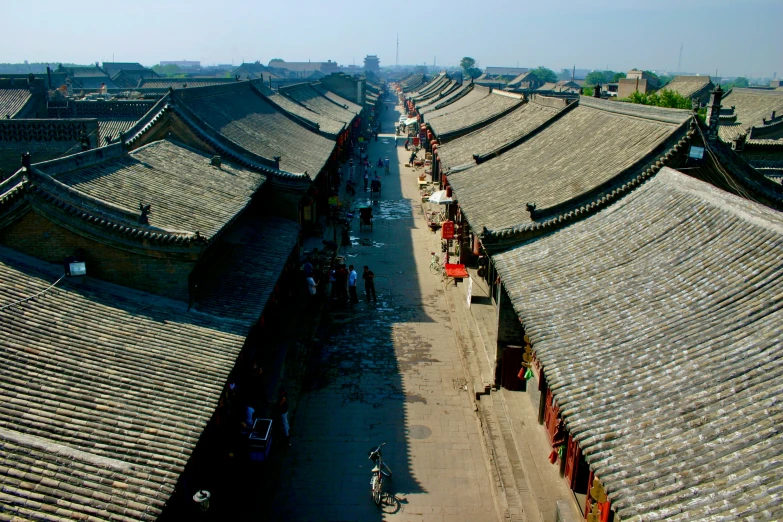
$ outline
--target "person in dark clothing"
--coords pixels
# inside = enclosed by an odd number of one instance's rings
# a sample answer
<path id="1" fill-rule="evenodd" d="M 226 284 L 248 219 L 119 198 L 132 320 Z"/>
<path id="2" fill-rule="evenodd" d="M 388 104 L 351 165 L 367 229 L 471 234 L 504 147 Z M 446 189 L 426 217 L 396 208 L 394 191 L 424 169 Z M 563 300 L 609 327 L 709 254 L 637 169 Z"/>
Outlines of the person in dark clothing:
<path id="1" fill-rule="evenodd" d="M 371 297 L 372 297 L 373 302 L 377 302 L 377 297 L 374 282 L 374 273 L 370 270 L 368 266 L 364 266 L 364 269 L 362 277 L 364 281 L 365 287 L 365 293 L 367 302 L 369 302 Z"/>

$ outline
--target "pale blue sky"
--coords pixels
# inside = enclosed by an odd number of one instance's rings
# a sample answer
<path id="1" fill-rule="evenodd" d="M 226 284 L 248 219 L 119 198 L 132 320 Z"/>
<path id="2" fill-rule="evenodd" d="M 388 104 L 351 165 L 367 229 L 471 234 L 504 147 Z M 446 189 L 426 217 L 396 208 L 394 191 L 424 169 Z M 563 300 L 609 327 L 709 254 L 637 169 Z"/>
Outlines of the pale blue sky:
<path id="1" fill-rule="evenodd" d="M 682 70 L 720 75 L 783 76 L 783 0 L 590 0 L 486 1 L 449 0 L 341 2 L 314 1 L 148 0 L 69 2 L 64 0 L 0 0 L 0 14 L 4 20 L 0 62 L 38 61 L 87 63 L 101 61 L 137 61 L 150 66 L 162 60 L 196 59 L 206 64 L 261 60 L 262 64 L 277 56 L 290 61 L 316 61 L 335 60 L 342 64 L 361 63 L 365 54 L 378 54 L 383 65 L 395 64 L 395 33 L 400 32 L 400 64 L 422 63 L 457 64 L 464 55 L 475 57 L 481 66 L 545 66 L 558 70 L 564 67 L 626 69 L 676 69 L 681 42 L 683 46 Z"/>

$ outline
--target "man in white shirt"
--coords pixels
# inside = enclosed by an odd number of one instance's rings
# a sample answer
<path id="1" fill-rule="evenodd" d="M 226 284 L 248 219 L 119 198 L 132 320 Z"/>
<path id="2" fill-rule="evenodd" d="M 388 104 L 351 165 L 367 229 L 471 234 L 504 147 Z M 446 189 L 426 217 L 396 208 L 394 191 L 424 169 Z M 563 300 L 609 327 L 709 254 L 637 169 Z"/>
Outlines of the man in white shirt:
<path id="1" fill-rule="evenodd" d="M 353 265 L 349 265 L 349 276 L 348 280 L 349 288 L 350 301 L 352 305 L 358 303 L 358 298 L 356 285 L 358 277 Z"/>

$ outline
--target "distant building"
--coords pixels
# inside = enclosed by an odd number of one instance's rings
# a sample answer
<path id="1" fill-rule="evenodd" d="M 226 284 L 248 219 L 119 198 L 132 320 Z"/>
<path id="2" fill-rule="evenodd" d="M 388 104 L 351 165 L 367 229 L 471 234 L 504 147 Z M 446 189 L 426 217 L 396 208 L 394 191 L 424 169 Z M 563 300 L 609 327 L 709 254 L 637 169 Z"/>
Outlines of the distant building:
<path id="1" fill-rule="evenodd" d="M 495 78 L 500 76 L 504 76 L 514 78 L 520 75 L 529 71 L 529 68 L 511 67 L 486 67 L 485 72 L 488 78 Z"/>
<path id="2" fill-rule="evenodd" d="M 700 104 L 705 105 L 709 100 L 711 91 L 716 87 L 711 80 L 710 76 L 686 76 L 677 76 L 669 83 L 662 87 L 664 89 L 673 91 L 687 98 L 695 98 L 699 100 Z"/>
<path id="3" fill-rule="evenodd" d="M 619 79 L 618 83 L 617 98 L 627 98 L 637 91 L 641 94 L 647 94 L 657 89 L 660 85 L 659 79 L 641 70 L 633 69 L 626 74 L 626 78 Z"/>
<path id="4" fill-rule="evenodd" d="M 364 59 L 364 68 L 366 72 L 372 72 L 379 75 L 380 69 L 380 61 L 377 55 L 367 55 Z"/>
<path id="5" fill-rule="evenodd" d="M 184 69 L 200 69 L 201 65 L 200 61 L 178 60 L 180 61 L 161 61 L 160 64 L 161 66 L 174 65 Z"/>
<path id="6" fill-rule="evenodd" d="M 289 62 L 279 59 L 274 59 L 269 62 L 268 68 L 273 70 L 273 72 L 279 76 L 288 77 L 294 77 L 304 79 L 318 79 L 325 75 L 340 72 L 339 64 L 328 59 L 327 62 Z"/>
<path id="7" fill-rule="evenodd" d="M 519 75 L 508 83 L 507 88 L 510 89 L 519 89 L 523 90 L 528 89 L 532 90 L 537 89 L 545 83 L 533 72 L 529 71 Z"/>

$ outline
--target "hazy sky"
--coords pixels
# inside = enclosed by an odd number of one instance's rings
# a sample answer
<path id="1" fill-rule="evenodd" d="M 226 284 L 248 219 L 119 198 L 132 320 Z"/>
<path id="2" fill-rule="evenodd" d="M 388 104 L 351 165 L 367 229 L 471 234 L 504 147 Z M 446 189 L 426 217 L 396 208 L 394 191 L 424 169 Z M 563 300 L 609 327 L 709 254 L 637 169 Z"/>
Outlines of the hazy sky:
<path id="1" fill-rule="evenodd" d="M 485 1 L 449 0 L 341 2 L 333 1 L 146 0 L 90 2 L 0 0 L 0 13 L 4 20 L 0 62 L 30 61 L 87 63 L 101 61 L 137 61 L 150 66 L 162 60 L 198 60 L 206 64 L 261 60 L 262 64 L 277 56 L 289 61 L 336 61 L 342 64 L 361 63 L 365 54 L 377 54 L 383 66 L 395 63 L 395 37 L 399 33 L 399 64 L 433 63 L 455 65 L 465 55 L 476 58 L 480 66 L 546 66 L 556 70 L 568 67 L 626 70 L 634 67 L 676 70 L 681 43 L 683 47 L 682 70 L 720 75 L 783 76 L 783 0 L 589 0 Z"/>

